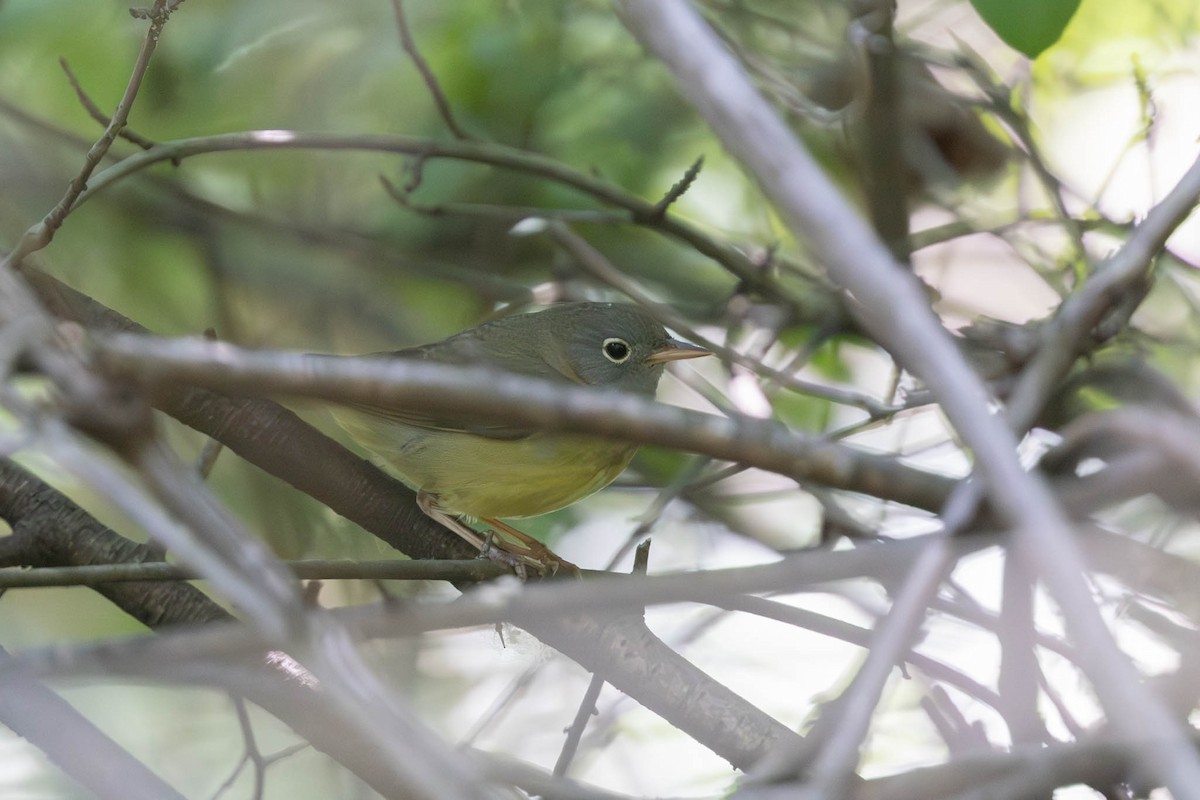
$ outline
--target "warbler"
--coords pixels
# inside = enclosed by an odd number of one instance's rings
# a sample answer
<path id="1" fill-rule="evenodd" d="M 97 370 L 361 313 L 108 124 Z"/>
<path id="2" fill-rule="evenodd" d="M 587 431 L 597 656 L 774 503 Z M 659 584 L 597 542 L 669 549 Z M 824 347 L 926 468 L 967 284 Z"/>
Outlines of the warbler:
<path id="1" fill-rule="evenodd" d="M 626 468 L 639 446 L 615 439 L 507 425 L 478 425 L 440 418 L 436 410 L 394 409 L 356 405 L 333 410 L 338 421 L 357 442 L 377 456 L 418 493 L 418 504 L 426 514 L 482 550 L 491 542 L 513 557 L 513 563 L 530 565 L 541 571 L 569 564 L 540 543 L 498 519 L 537 516 L 565 507 L 607 486 Z M 643 309 L 625 304 L 584 302 L 555 305 L 542 311 L 498 318 L 434 343 L 377 356 L 490 367 L 552 381 L 613 388 L 653 397 L 667 362 L 710 355 L 709 350 L 672 339 L 660 323 Z M 468 526 L 463 518 L 479 520 L 493 530 L 495 541 Z"/>

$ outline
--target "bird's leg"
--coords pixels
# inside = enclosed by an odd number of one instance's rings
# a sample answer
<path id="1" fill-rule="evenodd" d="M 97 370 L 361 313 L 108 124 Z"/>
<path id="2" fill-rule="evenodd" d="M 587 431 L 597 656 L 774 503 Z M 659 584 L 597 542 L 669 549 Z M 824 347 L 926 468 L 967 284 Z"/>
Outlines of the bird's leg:
<path id="1" fill-rule="evenodd" d="M 521 557 L 540 571 L 548 570 L 555 575 L 563 566 L 578 577 L 581 573 L 577 566 L 559 556 L 539 541 L 495 518 L 485 518 L 481 520 L 495 531 L 503 541 L 504 549 Z"/>
<path id="2" fill-rule="evenodd" d="M 468 526 L 459 518 L 448 513 L 439 506 L 435 493 L 419 492 L 417 498 L 418 506 L 427 516 L 458 535 L 480 551 L 485 558 L 516 568 L 520 576 L 524 578 L 524 567 L 529 566 L 540 574 L 555 573 L 564 566 L 579 575 L 579 570 L 575 565 L 558 556 L 538 541 L 498 520 L 492 519 L 481 520 L 492 528 L 496 536 L 490 535 L 486 537 Z"/>
<path id="3" fill-rule="evenodd" d="M 523 556 L 518 555 L 494 544 L 495 531 L 489 530 L 485 532 L 479 558 L 485 559 L 511 566 L 520 580 L 525 581 L 527 577 L 526 563 Z M 536 567 L 539 571 L 541 575 L 541 567 Z"/>
<path id="4" fill-rule="evenodd" d="M 422 491 L 417 493 L 417 505 L 423 513 L 449 530 L 455 533 L 479 550 L 484 550 L 484 540 L 481 535 L 467 526 L 456 517 L 449 514 L 442 510 L 438 504 L 436 495 Z"/>

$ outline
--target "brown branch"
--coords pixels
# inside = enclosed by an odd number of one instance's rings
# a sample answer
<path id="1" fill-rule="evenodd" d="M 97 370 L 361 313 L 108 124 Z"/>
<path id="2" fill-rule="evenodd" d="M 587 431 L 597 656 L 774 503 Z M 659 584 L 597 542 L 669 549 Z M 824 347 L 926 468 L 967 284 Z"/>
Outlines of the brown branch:
<path id="1" fill-rule="evenodd" d="M 823 322 L 842 316 L 840 300 L 821 279 L 796 272 L 791 276 L 804 282 L 803 291 L 790 290 L 733 245 L 715 239 L 671 215 L 658 214 L 654 204 L 627 192 L 600 178 L 570 168 L 555 159 L 493 143 L 470 141 L 437 141 L 414 137 L 379 135 L 344 135 L 269 130 L 232 133 L 163 142 L 146 151 L 132 155 L 95 176 L 74 205 L 79 206 L 109 186 L 152 165 L 208 153 L 278 149 L 341 150 L 395 153 L 414 156 L 421 160 L 452 159 L 500 167 L 532 175 L 573 188 L 607 206 L 622 209 L 629 214 L 629 222 L 649 228 L 684 243 L 718 263 L 744 283 L 787 305 L 799 318 Z"/>
<path id="2" fill-rule="evenodd" d="M 224 443 L 230 450 L 269 473 L 281 477 L 296 488 L 335 509 L 413 559 L 443 558 L 464 559 L 476 556 L 474 549 L 430 520 L 416 506 L 414 492 L 307 424 L 288 410 L 268 400 L 236 400 L 198 389 L 162 386 L 155 399 L 157 407 L 186 424 Z M 53 314 L 93 330 L 146 331 L 137 324 L 45 274 L 27 269 L 24 276 Z"/>
<path id="3" fill-rule="evenodd" d="M 0 460 L 0 515 L 12 526 L 12 535 L 4 540 L 2 564 L 47 567 L 78 567 L 116 563 L 139 564 L 158 559 L 153 547 L 125 539 L 101 524 L 64 496 L 7 460 Z M 147 583 L 143 584 L 108 584 L 97 587 L 97 591 L 149 628 L 158 628 L 187 623 L 203 623 L 231 619 L 229 615 L 198 589 L 184 584 Z"/>
<path id="4" fill-rule="evenodd" d="M 865 61 L 866 100 L 861 127 L 861 148 L 862 177 L 872 222 L 876 232 L 898 262 L 907 263 L 909 255 L 909 216 L 906 203 L 904 161 L 901 149 L 903 125 L 901 119 L 902 91 L 911 90 L 902 86 L 900 64 L 893 36 L 893 0 L 869 0 L 858 5 L 856 18 L 851 22 L 849 35 L 856 52 L 853 57 Z"/>
<path id="5" fill-rule="evenodd" d="M 441 580 L 456 583 L 475 583 L 511 574 L 511 570 L 503 565 L 486 559 L 476 558 L 463 560 L 383 560 L 373 561 L 321 560 L 288 561 L 283 563 L 298 579 L 323 581 L 332 580 Z M 94 587 L 116 583 L 202 580 L 206 577 L 197 570 L 170 563 L 145 562 L 141 563 L 101 563 L 82 566 L 44 567 L 29 569 L 0 566 L 0 589 L 82 586 Z M 8 560 L 0 552 L 0 563 Z"/>
<path id="6" fill-rule="evenodd" d="M 174 5 L 163 0 L 155 0 L 153 7 L 144 14 L 150 24 L 124 93 L 103 133 L 86 154 L 84 164 L 79 173 L 73 178 L 65 195 L 44 218 L 25 233 L 1 266 L 6 270 L 19 263 L 29 254 L 46 246 L 85 192 L 95 169 L 108 152 L 120 132 L 125 126 L 152 57 Z"/>
<path id="7" fill-rule="evenodd" d="M 11 536 L 4 538 L 4 563 L 49 567 L 138 562 L 156 555 L 151 547 L 128 540 L 106 527 L 61 494 L 8 461 L 0 459 L 0 516 L 14 528 Z M 320 712 L 321 699 L 280 673 L 260 665 L 252 666 L 262 686 L 271 686 L 270 691 L 248 691 L 244 695 L 273 714 L 385 796 L 402 796 L 404 782 L 396 782 L 393 773 L 378 768 L 375 746 L 356 731 L 337 724 L 334 716 Z M 138 584 L 105 584 L 95 590 L 151 629 L 161 630 L 174 626 L 231 622 L 233 618 L 207 595 L 185 583 L 146 583 Z"/>
<path id="8" fill-rule="evenodd" d="M 412 35 L 403 6 L 403 0 L 393 0 L 393 6 L 397 22 L 402 47 L 412 60 L 431 95 L 442 119 L 455 137 L 461 140 L 469 140 L 474 139 L 458 123 L 453 114 L 450 104 L 433 71 L 418 49 Z"/>
<path id="9" fill-rule="evenodd" d="M 663 197 L 655 205 L 655 213 L 660 217 L 666 214 L 667 210 L 689 190 L 698 177 L 703 166 L 704 156 L 699 156 L 685 171 L 680 180 L 670 187 Z"/>
<path id="10" fill-rule="evenodd" d="M 236 400 L 201 390 L 178 386 L 159 393 L 159 408 L 226 444 L 233 451 L 312 496 L 414 558 L 474 556 L 469 546 L 428 519 L 417 507 L 413 492 L 313 429 L 296 416 L 267 400 Z M 736 765 L 748 766 L 774 741 L 795 735 L 722 685 L 712 680 L 653 635 L 640 618 L 593 615 L 567 619 L 550 615 L 526 626 L 530 632 L 591 670 L 604 672 L 608 681 Z M 44 274 L 29 271 L 28 279 L 51 309 L 92 329 L 128 330 L 137 325 Z"/>
<path id="11" fill-rule="evenodd" d="M 483 367 L 463 367 L 402 359 L 316 355 L 283 351 L 253 351 L 203 340 L 161 339 L 124 334 L 96 339 L 98 356 L 116 370 L 145 382 L 154 394 L 160 387 L 170 392 L 183 383 L 233 393 L 271 393 L 398 409 L 436 405 L 442 412 L 465 420 L 522 424 L 548 430 L 564 430 L 680 449 L 767 469 L 800 480 L 863 493 L 927 509 L 936 509 L 955 481 L 905 465 L 897 460 L 792 432 L 777 422 L 742 416 L 721 417 L 662 404 L 629 393 L 556 383 Z M 479 394 L 480 385 L 490 387 L 486 397 Z"/>

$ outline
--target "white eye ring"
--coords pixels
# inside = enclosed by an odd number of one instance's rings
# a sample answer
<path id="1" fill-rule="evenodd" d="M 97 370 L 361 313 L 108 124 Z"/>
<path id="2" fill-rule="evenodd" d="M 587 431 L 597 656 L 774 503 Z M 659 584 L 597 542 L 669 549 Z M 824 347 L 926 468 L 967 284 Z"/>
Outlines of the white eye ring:
<path id="1" fill-rule="evenodd" d="M 616 364 L 621 364 L 628 360 L 632 352 L 630 345 L 624 340 L 620 338 L 612 337 L 604 340 L 602 344 L 602 352 L 607 359 Z"/>

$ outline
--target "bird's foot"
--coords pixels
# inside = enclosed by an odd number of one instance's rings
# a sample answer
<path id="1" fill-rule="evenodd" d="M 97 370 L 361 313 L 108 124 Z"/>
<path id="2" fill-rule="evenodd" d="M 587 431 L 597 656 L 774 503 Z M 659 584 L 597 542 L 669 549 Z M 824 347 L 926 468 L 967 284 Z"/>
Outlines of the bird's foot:
<path id="1" fill-rule="evenodd" d="M 525 565 L 531 567 L 540 575 L 557 575 L 562 568 L 578 578 L 582 573 L 576 565 L 559 556 L 539 541 L 497 519 L 484 519 L 480 520 L 489 526 L 487 533 L 488 541 L 495 540 L 503 550 L 518 557 Z"/>
<path id="2" fill-rule="evenodd" d="M 494 544 L 495 531 L 488 530 L 484 534 L 478 558 L 497 563 L 512 568 L 518 578 L 522 581 L 527 580 L 527 574 L 526 563 L 521 556 Z M 535 565 L 534 569 L 540 572 L 539 567 Z"/>
<path id="3" fill-rule="evenodd" d="M 530 569 L 539 576 L 555 575 L 564 567 L 577 577 L 581 575 L 579 567 L 555 554 L 539 541 L 496 519 L 481 519 L 490 529 L 482 534 L 467 526 L 462 520 L 441 508 L 435 495 L 421 491 L 418 495 L 418 504 L 422 511 L 448 529 L 454 532 L 479 550 L 482 557 L 512 568 L 523 581 Z"/>

